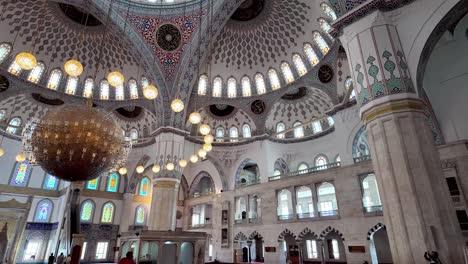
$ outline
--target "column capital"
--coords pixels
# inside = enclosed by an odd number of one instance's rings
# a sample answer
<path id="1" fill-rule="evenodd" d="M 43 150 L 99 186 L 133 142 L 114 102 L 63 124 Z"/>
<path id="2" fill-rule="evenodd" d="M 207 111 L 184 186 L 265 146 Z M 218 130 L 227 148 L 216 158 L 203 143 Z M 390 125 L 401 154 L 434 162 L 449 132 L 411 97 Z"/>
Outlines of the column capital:
<path id="1" fill-rule="evenodd" d="M 425 113 L 426 105 L 424 101 L 418 98 L 413 94 L 398 94 L 380 98 L 367 105 L 363 106 L 360 111 L 361 118 L 366 125 L 377 118 L 391 113 L 400 112 L 414 111 L 421 112 Z M 406 96 L 411 95 L 413 96 Z"/>

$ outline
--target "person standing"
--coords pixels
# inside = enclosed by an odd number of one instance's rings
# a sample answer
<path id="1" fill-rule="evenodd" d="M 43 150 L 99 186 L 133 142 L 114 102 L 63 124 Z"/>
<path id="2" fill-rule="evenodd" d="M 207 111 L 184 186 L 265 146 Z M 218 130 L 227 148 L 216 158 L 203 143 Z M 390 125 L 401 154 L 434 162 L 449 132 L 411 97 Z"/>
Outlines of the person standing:
<path id="1" fill-rule="evenodd" d="M 55 258 L 53 254 L 52 252 L 48 259 L 48 264 L 54 264 L 55 260 Z"/>
<path id="2" fill-rule="evenodd" d="M 130 251 L 126 253 L 126 257 L 121 259 L 119 262 L 119 264 L 135 264 L 135 262 L 133 260 L 133 253 L 134 252 Z"/>
<path id="3" fill-rule="evenodd" d="M 66 264 L 70 264 L 71 262 L 71 256 L 69 253 L 66 259 Z"/>
<path id="4" fill-rule="evenodd" d="M 59 264 L 64 264 L 65 260 L 65 256 L 63 255 L 63 251 L 57 258 L 57 259 L 56 263 Z"/>

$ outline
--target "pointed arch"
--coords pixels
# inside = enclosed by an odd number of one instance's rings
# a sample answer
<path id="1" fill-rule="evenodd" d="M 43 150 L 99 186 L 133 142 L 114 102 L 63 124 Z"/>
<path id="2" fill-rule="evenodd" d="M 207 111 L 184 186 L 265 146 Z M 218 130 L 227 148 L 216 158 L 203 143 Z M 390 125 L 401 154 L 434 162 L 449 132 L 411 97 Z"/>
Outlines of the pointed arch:
<path id="1" fill-rule="evenodd" d="M 197 188 L 199 184 L 202 179 L 207 178 L 209 179 L 211 185 L 211 189 L 214 189 L 214 182 L 211 176 L 208 172 L 204 171 L 200 171 L 202 172 L 199 172 L 192 182 L 190 186 L 189 193 L 190 196 L 193 196 L 196 191 L 198 191 Z"/>
<path id="2" fill-rule="evenodd" d="M 255 231 L 253 232 L 252 232 L 248 239 L 251 240 L 255 240 L 257 238 L 261 239 L 263 241 L 264 239 L 262 235 L 256 231 Z"/>
<path id="3" fill-rule="evenodd" d="M 368 241 L 371 240 L 373 234 L 379 230 L 383 228 L 385 228 L 387 227 L 383 224 L 379 222 L 379 223 L 374 226 L 368 231 L 367 235 L 367 239 Z"/>
<path id="4" fill-rule="evenodd" d="M 247 236 L 241 232 L 239 232 L 234 238 L 234 243 L 238 243 L 239 242 L 248 240 Z"/>
<path id="5" fill-rule="evenodd" d="M 88 199 L 86 200 L 85 200 L 81 203 L 80 212 L 80 222 L 92 222 L 93 220 L 95 208 L 95 204 L 92 200 Z"/>
<path id="6" fill-rule="evenodd" d="M 286 228 L 286 229 L 283 230 L 278 237 L 278 242 L 280 242 L 284 241 L 286 236 L 292 236 L 296 241 L 296 237 L 293 232 Z"/>
<path id="7" fill-rule="evenodd" d="M 324 239 L 329 233 L 334 232 L 340 236 L 343 242 L 344 240 L 345 242 L 345 239 L 342 233 L 338 230 L 330 226 L 327 227 L 327 228 L 322 231 L 319 237 L 320 239 Z"/>
<path id="8" fill-rule="evenodd" d="M 50 222 L 50 219 L 53 212 L 54 206 L 53 202 L 49 199 L 42 199 L 42 200 L 38 202 L 35 213 L 34 220 L 36 222 Z"/>
<path id="9" fill-rule="evenodd" d="M 296 241 L 299 242 L 301 242 L 305 237 L 310 235 L 316 239 L 318 238 L 317 234 L 314 234 L 316 233 L 312 231 L 307 227 L 302 231 L 301 232 L 298 236 Z"/>

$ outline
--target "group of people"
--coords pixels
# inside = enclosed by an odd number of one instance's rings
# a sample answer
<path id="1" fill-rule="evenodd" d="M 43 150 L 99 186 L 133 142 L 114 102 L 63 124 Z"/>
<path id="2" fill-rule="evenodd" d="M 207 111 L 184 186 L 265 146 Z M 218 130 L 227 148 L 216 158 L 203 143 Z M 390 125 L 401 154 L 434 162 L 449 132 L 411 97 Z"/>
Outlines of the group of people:
<path id="1" fill-rule="evenodd" d="M 57 257 L 56 258 L 52 252 L 48 259 L 48 264 L 55 264 L 53 263 L 60 264 L 70 264 L 71 262 L 71 256 L 69 253 L 67 257 L 64 256 L 63 252 Z"/>

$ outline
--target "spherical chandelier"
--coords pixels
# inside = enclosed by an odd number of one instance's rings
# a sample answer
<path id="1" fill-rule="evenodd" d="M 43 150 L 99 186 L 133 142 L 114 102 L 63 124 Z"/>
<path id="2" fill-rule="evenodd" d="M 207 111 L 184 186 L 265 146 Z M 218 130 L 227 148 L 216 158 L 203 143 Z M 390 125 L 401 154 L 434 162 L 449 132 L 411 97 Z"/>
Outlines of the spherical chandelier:
<path id="1" fill-rule="evenodd" d="M 188 163 L 187 160 L 183 159 L 182 159 L 180 160 L 179 161 L 179 165 L 181 168 L 185 168 L 186 167 Z"/>
<path id="2" fill-rule="evenodd" d="M 26 160 L 26 156 L 25 153 L 20 153 L 16 155 L 15 160 L 18 162 L 24 162 Z"/>
<path id="3" fill-rule="evenodd" d="M 206 142 L 203 146 L 203 149 L 207 152 L 211 151 L 212 149 L 212 145 L 207 143 Z"/>
<path id="4" fill-rule="evenodd" d="M 170 162 L 166 164 L 166 169 L 170 171 L 174 170 L 175 166 L 174 163 Z"/>
<path id="5" fill-rule="evenodd" d="M 159 173 L 160 171 L 160 165 L 153 165 L 152 169 L 153 173 Z"/>
<path id="6" fill-rule="evenodd" d="M 125 167 L 121 167 L 119 170 L 119 174 L 123 175 L 127 174 L 127 168 Z"/>
<path id="7" fill-rule="evenodd" d="M 0 147 L 0 157 L 4 155 L 4 151 L 3 148 Z"/>
<path id="8" fill-rule="evenodd" d="M 143 94 L 146 99 L 152 100 L 156 98 L 157 98 L 158 94 L 158 89 L 153 85 L 148 85 L 143 88 Z"/>
<path id="9" fill-rule="evenodd" d="M 114 87 L 117 87 L 123 85 L 125 80 L 124 76 L 119 72 L 117 71 L 112 71 L 114 72 L 110 72 L 107 76 L 107 79 L 110 85 Z"/>
<path id="10" fill-rule="evenodd" d="M 83 71 L 83 66 L 79 61 L 72 59 L 70 60 L 68 60 L 64 65 L 64 69 L 66 73 L 70 76 L 75 77 L 77 77 L 81 75 Z"/>
<path id="11" fill-rule="evenodd" d="M 37 60 L 34 55 L 28 52 L 22 52 L 18 54 L 17 54 L 15 58 L 15 61 L 22 70 L 32 70 L 37 64 Z"/>
<path id="12" fill-rule="evenodd" d="M 201 158 L 205 158 L 207 154 L 207 153 L 204 149 L 200 149 L 198 152 L 198 154 Z"/>
<path id="13" fill-rule="evenodd" d="M 171 108 L 174 112 L 178 113 L 182 111 L 184 108 L 184 104 L 182 100 L 178 98 L 174 99 L 171 103 Z"/>
<path id="14" fill-rule="evenodd" d="M 211 130 L 210 126 L 206 124 L 202 124 L 199 128 L 199 132 L 203 135 L 207 135 L 209 134 Z"/>
<path id="15" fill-rule="evenodd" d="M 100 176 L 108 174 L 112 170 L 116 171 L 124 166 L 131 148 L 131 142 L 125 139 L 120 126 L 113 117 L 104 111 L 82 105 L 72 105 L 57 108 L 47 112 L 41 119 L 32 121 L 26 125 L 23 131 L 23 150 L 29 155 L 30 159 L 39 165 L 48 173 L 60 179 L 71 182 L 92 180 Z"/>
<path id="16" fill-rule="evenodd" d="M 206 144 L 210 144 L 214 142 L 214 136 L 213 136 L 209 134 L 204 137 L 204 141 Z"/>
<path id="17" fill-rule="evenodd" d="M 191 155 L 190 160 L 193 164 L 194 163 L 198 162 L 198 156 L 196 154 L 192 154 L 194 155 Z"/>
<path id="18" fill-rule="evenodd" d="M 136 167 L 136 172 L 140 174 L 144 172 L 145 169 L 144 166 L 140 165 Z"/>
<path id="19" fill-rule="evenodd" d="M 196 112 L 194 112 L 190 114 L 189 119 L 190 123 L 193 124 L 199 124 L 201 121 L 201 117 L 200 113 Z"/>

